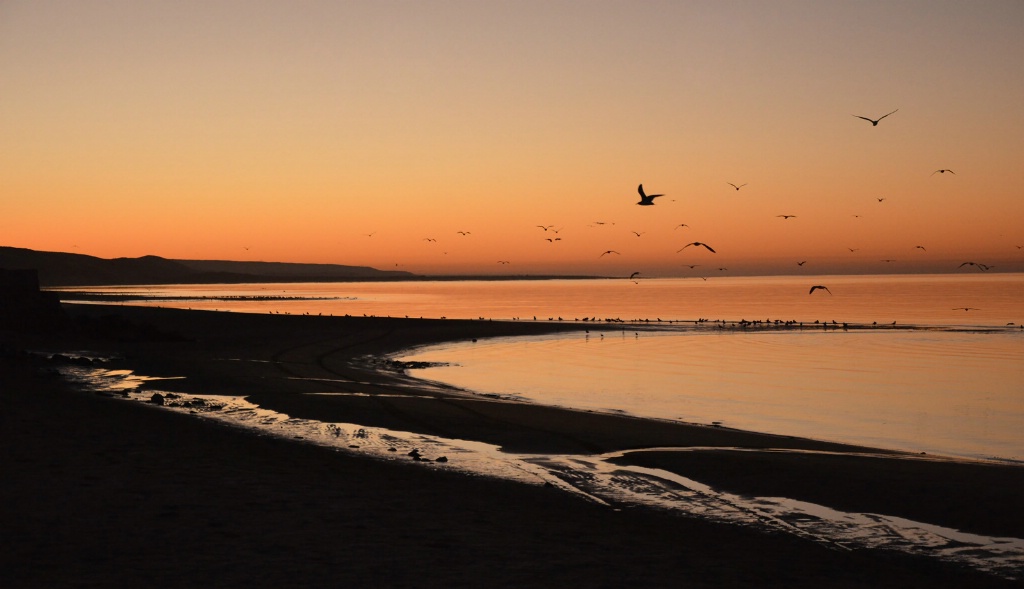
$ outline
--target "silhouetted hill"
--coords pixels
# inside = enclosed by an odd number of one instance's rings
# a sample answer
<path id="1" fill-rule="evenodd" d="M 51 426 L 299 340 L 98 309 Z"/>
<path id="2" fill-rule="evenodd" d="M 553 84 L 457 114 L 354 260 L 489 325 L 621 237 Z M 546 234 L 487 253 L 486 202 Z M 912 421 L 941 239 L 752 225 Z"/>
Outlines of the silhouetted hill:
<path id="1" fill-rule="evenodd" d="M 130 284 L 218 283 L 306 281 L 387 280 L 415 278 L 414 274 L 398 271 L 383 271 L 367 267 L 320 264 L 299 264 L 260 262 L 173 260 L 155 256 L 108 259 L 74 253 L 36 251 L 29 249 L 0 246 L 0 269 L 37 269 L 40 286 L 89 286 Z"/>
<path id="2" fill-rule="evenodd" d="M 254 275 L 293 279 L 314 276 L 323 278 L 346 279 L 364 278 L 369 276 L 376 277 L 413 277 L 410 273 L 402 271 L 382 271 L 370 267 L 327 264 L 231 261 L 208 260 L 174 260 L 195 271 L 211 273 L 225 273 Z"/>

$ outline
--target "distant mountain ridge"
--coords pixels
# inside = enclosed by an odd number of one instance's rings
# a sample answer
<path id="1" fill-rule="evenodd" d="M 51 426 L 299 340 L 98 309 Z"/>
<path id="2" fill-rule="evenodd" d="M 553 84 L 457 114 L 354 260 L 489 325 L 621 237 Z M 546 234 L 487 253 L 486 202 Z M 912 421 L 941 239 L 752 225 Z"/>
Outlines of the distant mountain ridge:
<path id="1" fill-rule="evenodd" d="M 105 259 L 82 254 L 38 251 L 30 249 L 0 246 L 0 269 L 37 269 L 40 286 L 85 286 L 194 283 L 276 282 L 299 281 L 324 282 L 354 280 L 396 280 L 416 278 L 414 274 L 402 271 L 387 271 L 361 266 L 267 262 L 184 260 L 174 260 L 151 255 L 134 258 Z"/>

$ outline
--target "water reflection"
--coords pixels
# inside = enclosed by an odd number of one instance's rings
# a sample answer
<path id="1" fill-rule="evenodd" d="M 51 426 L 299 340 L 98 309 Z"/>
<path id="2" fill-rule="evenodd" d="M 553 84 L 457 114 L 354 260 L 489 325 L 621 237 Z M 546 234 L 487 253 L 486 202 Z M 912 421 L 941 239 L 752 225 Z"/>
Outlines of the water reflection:
<path id="1" fill-rule="evenodd" d="M 1016 331 L 970 332 L 935 330 L 820 332 L 778 332 L 722 333 L 689 331 L 682 333 L 626 332 L 599 337 L 570 335 L 501 339 L 427 347 L 400 357 L 403 361 L 448 363 L 414 371 L 416 376 L 479 392 L 516 396 L 543 404 L 607 411 L 623 411 L 634 415 L 709 424 L 715 422 L 741 429 L 926 453 L 977 458 L 1024 459 L 1024 398 L 1019 393 L 1024 377 L 1024 336 Z"/>
<path id="2" fill-rule="evenodd" d="M 840 549 L 865 548 L 895 550 L 956 562 L 1011 579 L 1018 578 L 1024 568 L 1024 539 L 987 537 L 885 515 L 840 512 L 821 505 L 784 498 L 748 497 L 725 493 L 694 480 L 664 470 L 613 464 L 620 453 L 599 456 L 507 454 L 492 445 L 466 440 L 448 439 L 347 423 L 330 423 L 298 418 L 260 408 L 240 397 L 220 396 L 209 399 L 201 396 L 153 391 L 151 379 L 125 371 L 70 366 L 63 369 L 64 376 L 85 389 L 117 394 L 130 402 L 149 402 L 154 392 L 165 397 L 164 409 L 184 412 L 236 426 L 251 428 L 268 435 L 301 441 L 386 460 L 403 460 L 427 468 L 442 468 L 507 479 L 527 484 L 547 484 L 612 507 L 635 505 L 653 506 L 691 516 L 734 524 L 764 527 L 797 535 Z M 144 393 L 138 388 L 143 382 L 149 385 Z M 408 457 L 414 452 L 421 458 L 413 461 Z"/>

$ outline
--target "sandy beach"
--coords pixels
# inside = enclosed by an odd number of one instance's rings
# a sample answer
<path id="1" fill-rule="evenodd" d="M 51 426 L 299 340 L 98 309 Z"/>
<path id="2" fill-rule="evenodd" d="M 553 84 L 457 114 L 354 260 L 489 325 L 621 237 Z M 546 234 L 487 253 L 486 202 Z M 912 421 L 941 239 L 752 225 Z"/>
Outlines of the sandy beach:
<path id="1" fill-rule="evenodd" d="M 417 382 L 381 358 L 410 346 L 493 336 L 537 334 L 578 327 L 544 322 L 504 322 L 234 314 L 122 306 L 72 305 L 75 329 L 49 334 L 5 334 L 0 369 L 0 429 L 3 433 L 0 527 L 8 541 L 0 559 L 6 587 L 131 586 L 299 586 L 360 584 L 409 587 L 535 586 L 840 587 L 1012 587 L 1016 582 L 932 559 L 879 550 L 840 550 L 791 535 L 682 517 L 647 508 L 599 505 L 550 487 L 525 485 L 410 464 L 382 461 L 221 425 L 152 406 L 74 390 L 52 374 L 53 365 L 23 352 L 88 350 L 119 355 L 116 365 L 145 375 L 177 378 L 159 381 L 161 390 L 247 396 L 258 405 L 293 416 L 488 442 L 512 452 L 591 454 L 623 451 L 622 462 L 665 469 L 740 494 L 790 497 L 845 510 L 898 516 L 979 534 L 1024 538 L 1023 468 L 1011 465 L 930 459 L 827 442 L 515 403 Z M 705 447 L 705 451 L 680 453 L 645 449 Z"/>

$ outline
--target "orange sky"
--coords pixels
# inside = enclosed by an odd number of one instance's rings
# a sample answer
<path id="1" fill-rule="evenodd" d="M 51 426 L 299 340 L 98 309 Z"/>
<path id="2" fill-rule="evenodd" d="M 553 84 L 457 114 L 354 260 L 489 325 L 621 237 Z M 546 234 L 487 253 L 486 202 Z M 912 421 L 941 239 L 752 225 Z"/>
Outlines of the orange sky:
<path id="1" fill-rule="evenodd" d="M 728 273 L 950 270 L 967 259 L 1024 272 L 1024 160 L 1024 4 L 1017 2 L 510 2 L 84 2 L 0 1 L 0 245 L 97 255 L 340 263 L 427 273 L 571 273 L 657 276 Z M 666 193 L 652 208 L 635 206 L 640 181 L 652 193 Z M 717 252 L 677 250 L 690 241 L 707 242 Z M 851 115 L 879 116 L 896 109 L 876 126 Z"/>

